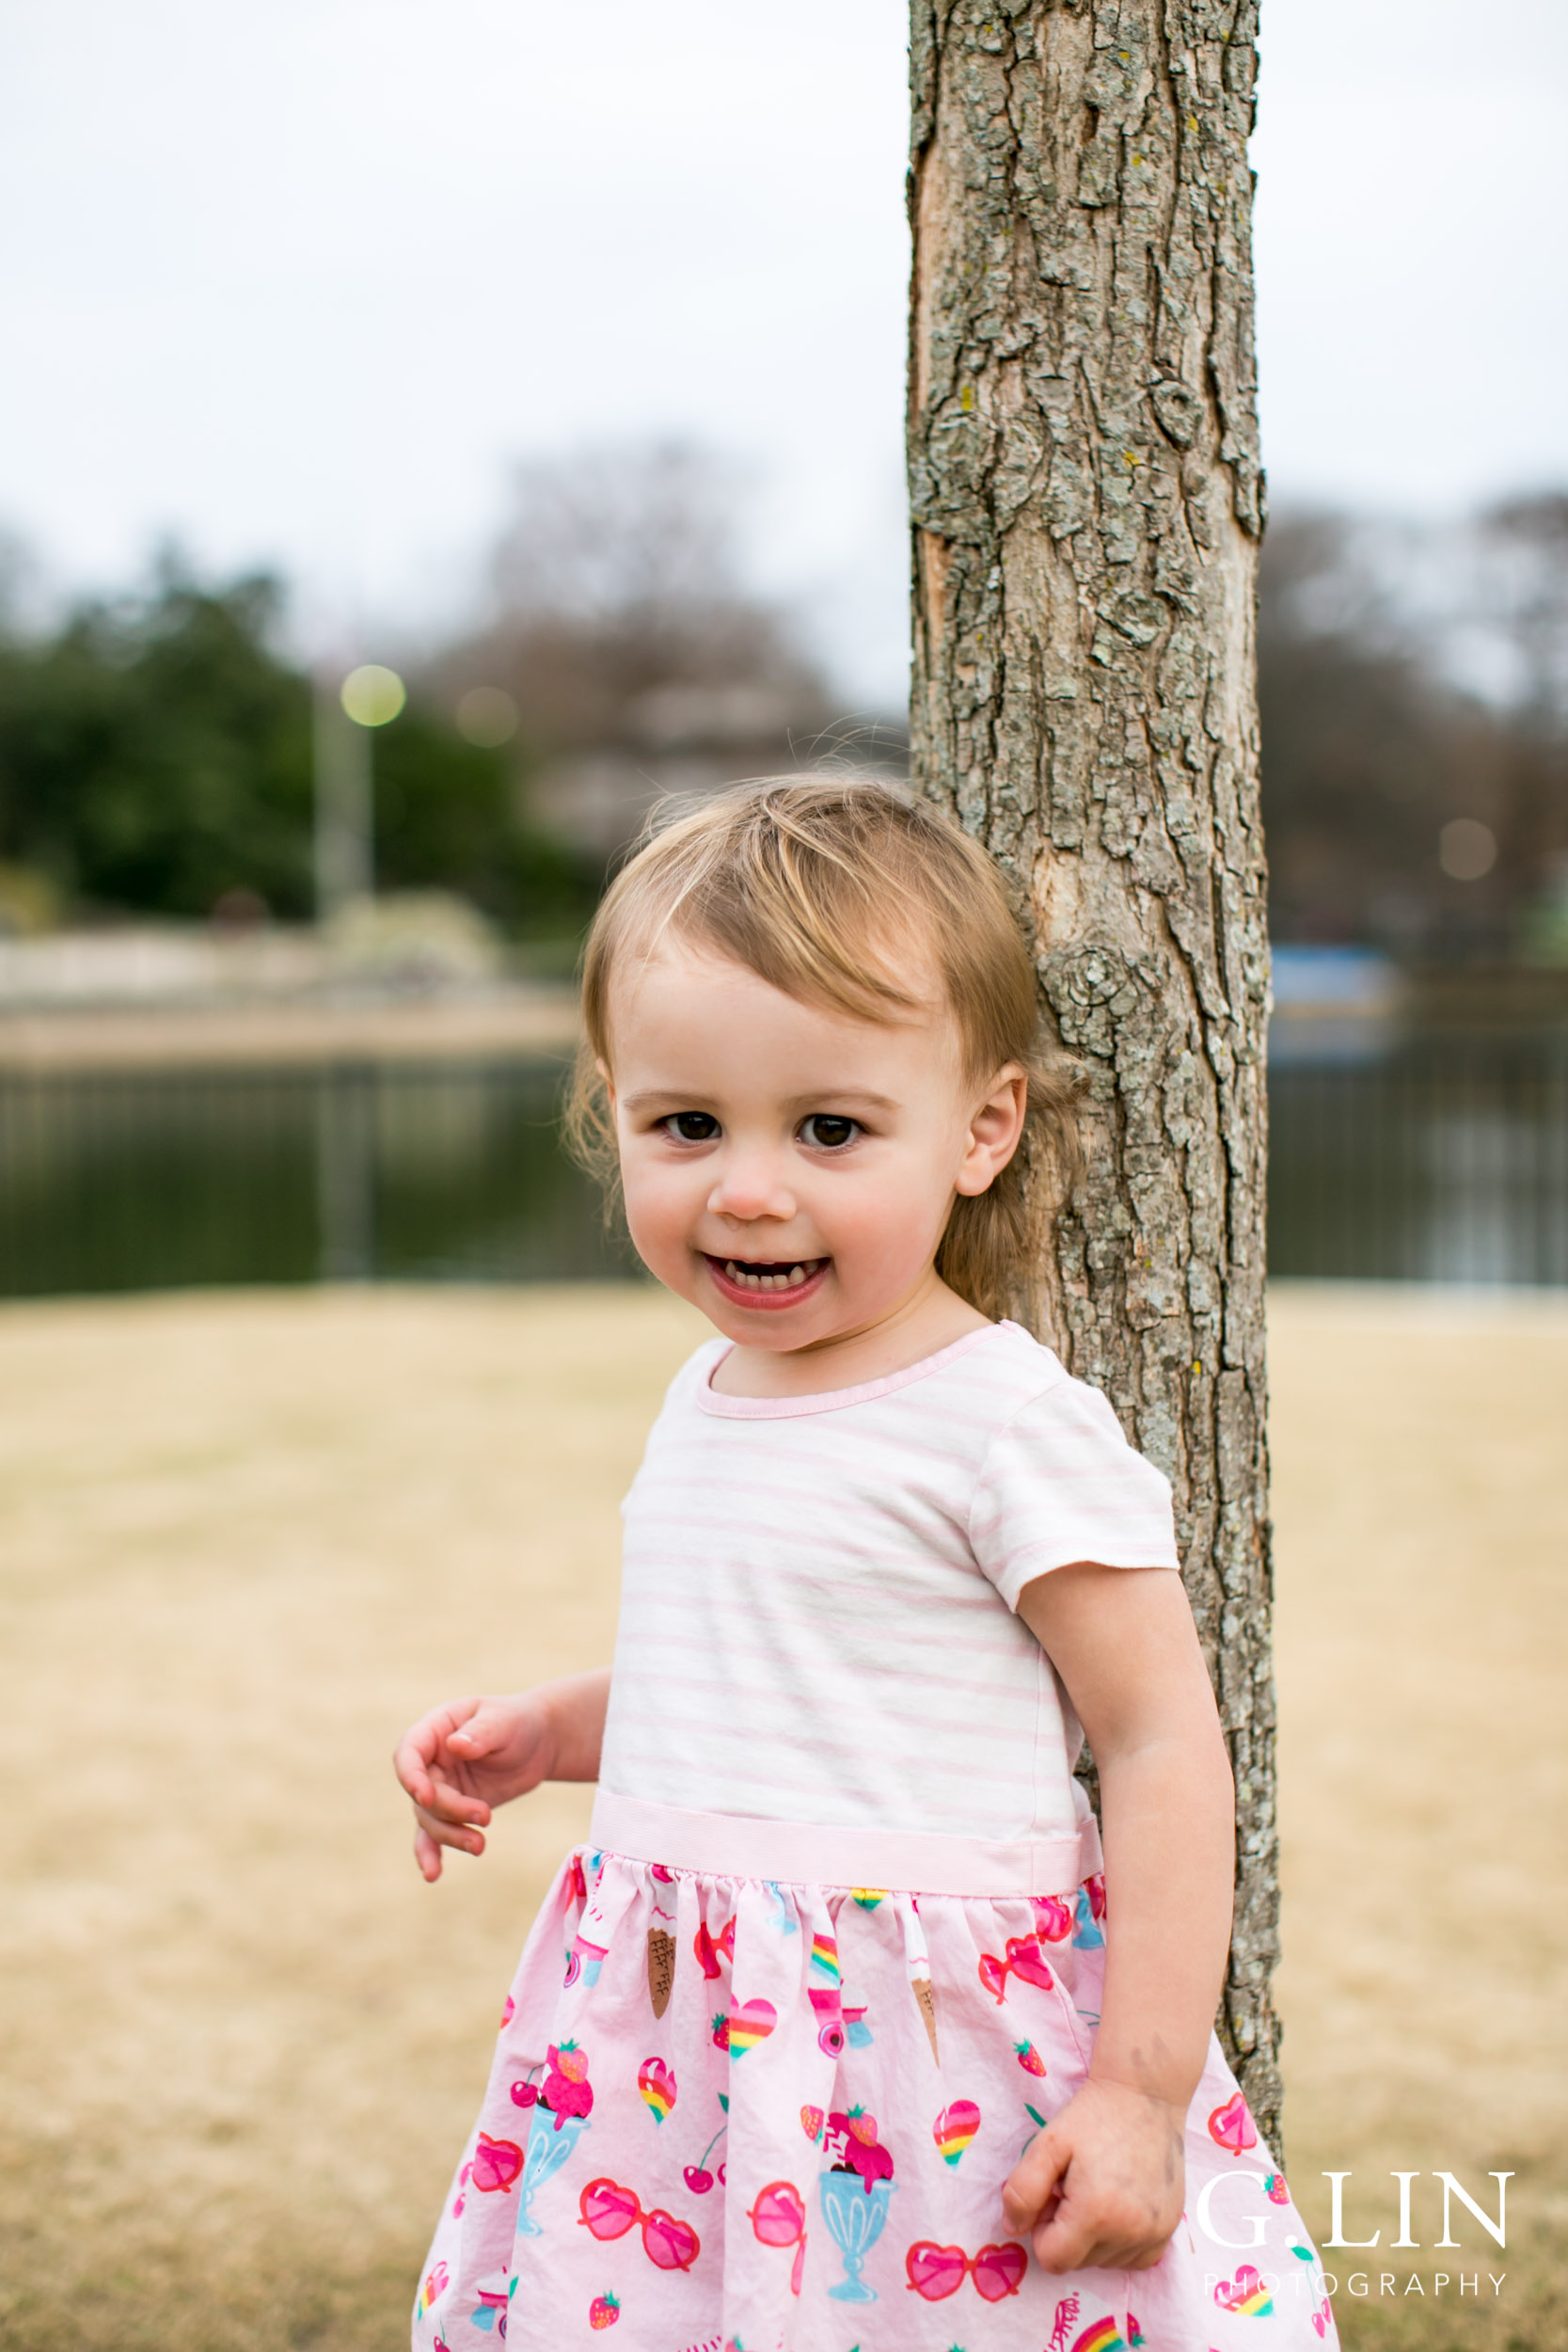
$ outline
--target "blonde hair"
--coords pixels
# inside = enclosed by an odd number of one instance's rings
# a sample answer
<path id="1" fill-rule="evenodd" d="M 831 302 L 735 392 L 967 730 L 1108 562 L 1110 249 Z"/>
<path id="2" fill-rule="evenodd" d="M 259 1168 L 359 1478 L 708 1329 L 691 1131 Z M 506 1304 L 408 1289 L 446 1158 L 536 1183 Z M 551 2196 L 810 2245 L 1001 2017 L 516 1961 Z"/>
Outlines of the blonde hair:
<path id="1" fill-rule="evenodd" d="M 626 955 L 646 955 L 667 933 L 713 949 L 794 998 L 864 1019 L 891 1022 L 927 1003 L 894 976 L 893 959 L 907 947 L 934 966 L 959 1033 L 965 1081 L 984 1085 L 1006 1063 L 1020 1064 L 1028 1077 L 1024 1135 L 1019 1151 L 984 1193 L 957 1199 L 935 1261 L 941 1278 L 985 1314 L 999 1315 L 1015 1300 L 1052 1212 L 1078 1171 L 1074 1070 L 1042 1046 L 1032 959 L 999 870 L 983 850 L 927 803 L 889 783 L 812 775 L 738 785 L 672 818 L 658 815 L 604 898 L 585 943 L 582 980 L 585 1035 L 567 1107 L 566 1133 L 577 1156 L 615 1193 L 618 1169 L 613 1122 L 599 1063 L 611 1067 L 608 1017 L 611 975 Z"/>

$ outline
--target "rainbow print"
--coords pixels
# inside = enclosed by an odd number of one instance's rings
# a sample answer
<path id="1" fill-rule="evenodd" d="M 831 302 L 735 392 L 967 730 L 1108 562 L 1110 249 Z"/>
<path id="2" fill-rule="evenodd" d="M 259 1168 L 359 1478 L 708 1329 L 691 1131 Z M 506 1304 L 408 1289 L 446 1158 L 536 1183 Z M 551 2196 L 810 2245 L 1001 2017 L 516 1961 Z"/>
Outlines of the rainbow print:
<path id="1" fill-rule="evenodd" d="M 982 2120 L 979 2107 L 970 2101 L 959 2099 L 939 2112 L 932 2128 L 934 2140 L 943 2160 L 950 2168 L 956 2167 L 974 2137 Z"/>
<path id="2" fill-rule="evenodd" d="M 420 2288 L 416 2304 L 416 2318 L 422 2319 L 445 2293 L 450 2281 L 448 2267 L 444 2262 L 437 2262 Z"/>
<path id="3" fill-rule="evenodd" d="M 1253 2265 L 1240 2265 L 1234 2279 L 1221 2281 L 1214 2294 L 1214 2300 L 1220 2308 L 1243 2316 L 1272 2316 L 1274 2307 L 1271 2293 Z"/>
<path id="4" fill-rule="evenodd" d="M 768 2038 L 776 2028 L 777 2013 L 772 2004 L 762 1996 L 736 2006 L 729 2014 L 727 2044 L 732 2058 L 738 2058 Z"/>
<path id="5" fill-rule="evenodd" d="M 852 1900 L 863 1910 L 873 1911 L 886 1899 L 886 1890 L 867 1888 L 856 1888 L 851 1890 Z"/>
<path id="6" fill-rule="evenodd" d="M 657 2124 L 662 2124 L 675 2104 L 677 2091 L 674 2074 L 657 2056 L 644 2059 L 638 2075 L 639 2090 Z"/>
<path id="7" fill-rule="evenodd" d="M 1090 2323 L 1074 2341 L 1070 2352 L 1128 2352 L 1115 2317 L 1107 2314 Z"/>
<path id="8" fill-rule="evenodd" d="M 817 1933 L 813 1936 L 809 1965 L 814 1975 L 835 1987 L 841 1983 L 841 1971 L 836 1942 L 832 1936 Z"/>

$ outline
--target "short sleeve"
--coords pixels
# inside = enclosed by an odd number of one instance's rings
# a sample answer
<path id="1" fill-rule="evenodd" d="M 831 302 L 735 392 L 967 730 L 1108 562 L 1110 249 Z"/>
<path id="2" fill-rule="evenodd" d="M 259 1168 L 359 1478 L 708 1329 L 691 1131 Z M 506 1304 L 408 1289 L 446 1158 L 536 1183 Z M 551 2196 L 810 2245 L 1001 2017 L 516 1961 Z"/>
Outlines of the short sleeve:
<path id="1" fill-rule="evenodd" d="M 1013 1611 L 1026 1584 L 1054 1568 L 1085 1561 L 1115 1567 L 1178 1567 L 1170 1488 L 1164 1475 L 1130 1445 L 1107 1399 L 1098 1391 L 1067 1376 L 1029 1401 L 1004 1426 L 987 1451 L 972 1502 L 969 1534 L 978 1565 Z"/>

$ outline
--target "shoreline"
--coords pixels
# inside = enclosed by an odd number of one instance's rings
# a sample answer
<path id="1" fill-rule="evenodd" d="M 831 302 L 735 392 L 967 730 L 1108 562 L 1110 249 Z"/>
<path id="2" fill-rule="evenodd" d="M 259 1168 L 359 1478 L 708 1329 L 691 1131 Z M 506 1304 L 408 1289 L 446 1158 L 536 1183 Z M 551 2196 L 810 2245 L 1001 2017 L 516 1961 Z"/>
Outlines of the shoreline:
<path id="1" fill-rule="evenodd" d="M 566 987 L 531 986 L 475 993 L 389 999 L 384 996 L 287 1001 L 0 1010 L 0 1076 L 71 1074 L 103 1072 L 315 1066 L 337 1062 L 571 1056 L 580 1032 L 576 992 Z"/>

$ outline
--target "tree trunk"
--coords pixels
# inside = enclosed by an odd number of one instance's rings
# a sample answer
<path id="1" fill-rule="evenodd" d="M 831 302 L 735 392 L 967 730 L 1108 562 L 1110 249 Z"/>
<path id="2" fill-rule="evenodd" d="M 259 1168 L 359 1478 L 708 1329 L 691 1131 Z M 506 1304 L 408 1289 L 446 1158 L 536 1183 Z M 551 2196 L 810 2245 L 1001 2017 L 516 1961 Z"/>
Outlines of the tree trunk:
<path id="1" fill-rule="evenodd" d="M 1015 874 L 1037 922 L 1041 986 L 1062 1043 L 1088 1071 L 1087 1169 L 1022 1311 L 1062 1348 L 1073 1372 L 1107 1391 L 1133 1439 L 1172 1479 L 1186 1576 L 1236 1768 L 1239 1839 L 1236 1924 L 1219 2030 L 1261 2125 L 1278 2125 L 1277 2032 L 1269 1999 L 1276 1915 L 1264 1354 L 1264 1055 L 1268 967 L 1255 699 L 1255 571 L 1262 507 L 1255 418 L 1249 220 L 1256 6 L 1238 0 L 912 0 L 912 294 L 909 440 L 914 548 L 913 773 Z"/>

